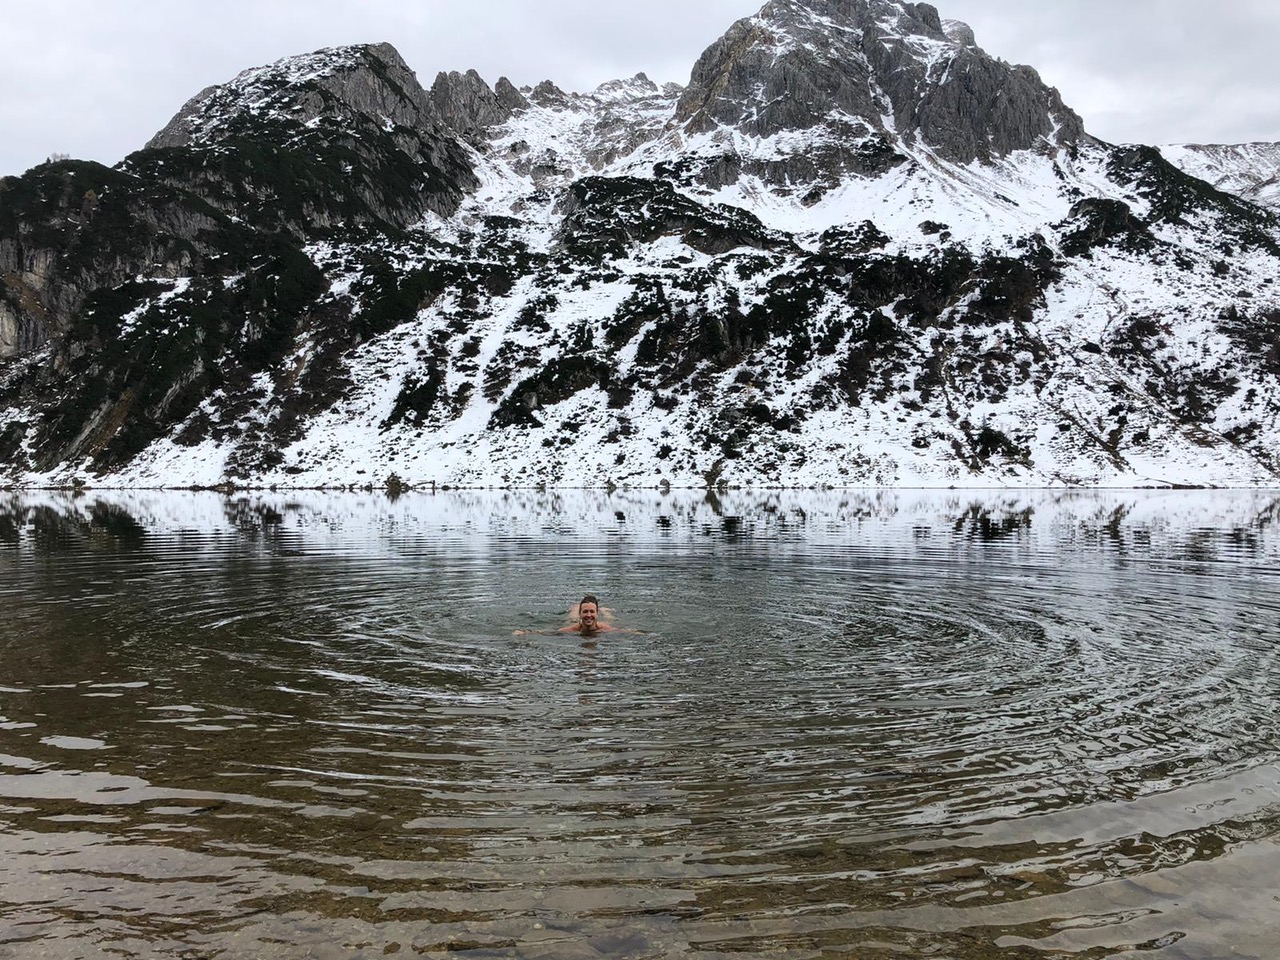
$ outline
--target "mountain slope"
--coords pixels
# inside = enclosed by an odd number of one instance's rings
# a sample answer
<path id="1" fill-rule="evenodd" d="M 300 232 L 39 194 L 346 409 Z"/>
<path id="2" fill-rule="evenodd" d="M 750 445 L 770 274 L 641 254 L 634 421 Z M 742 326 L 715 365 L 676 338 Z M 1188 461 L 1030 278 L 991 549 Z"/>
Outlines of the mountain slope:
<path id="1" fill-rule="evenodd" d="M 1211 183 L 1219 189 L 1273 209 L 1280 208 L 1280 143 L 1248 143 L 1235 145 L 1192 144 L 1163 146 L 1159 149 L 1164 157 L 1187 173 Z"/>
<path id="2" fill-rule="evenodd" d="M 257 69 L 196 97 L 153 142 L 114 171 L 67 163 L 0 182 L 0 336 L 11 327 L 11 359 L 0 365 L 0 455 L 14 480 L 139 485 L 439 483 L 477 485 L 728 485 L 1265 484 L 1280 478 L 1280 231 L 1274 214 L 1176 169 L 1154 149 L 1098 143 L 1033 71 L 989 58 L 963 24 L 942 20 L 930 5 L 873 0 L 774 0 L 708 48 L 685 87 L 658 87 L 641 74 L 584 94 L 444 73 L 425 91 L 388 46 L 335 49 Z M 96 230 L 93 216 L 65 226 L 88 171 L 133 214 L 88 247 L 108 254 L 72 270 L 73 231 Z M 173 249 L 130 240 L 129 224 L 160 222 L 166 209 Z"/>

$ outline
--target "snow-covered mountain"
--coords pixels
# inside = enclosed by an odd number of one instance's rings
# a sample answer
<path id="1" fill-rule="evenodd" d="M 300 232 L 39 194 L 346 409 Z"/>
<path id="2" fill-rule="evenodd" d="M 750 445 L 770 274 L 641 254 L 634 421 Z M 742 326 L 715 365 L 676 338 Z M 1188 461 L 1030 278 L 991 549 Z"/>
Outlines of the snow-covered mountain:
<path id="1" fill-rule="evenodd" d="M 1102 144 L 1033 70 L 987 56 L 965 24 L 943 20 L 931 5 L 885 0 L 773 0 L 735 25 L 697 60 L 687 86 L 657 86 L 642 74 L 581 94 L 444 72 L 426 89 L 387 44 L 322 51 L 253 70 L 196 96 L 153 141 L 114 170 L 79 162 L 48 164 L 0 182 L 0 456 L 15 481 L 147 485 L 221 484 L 720 485 L 1274 484 L 1280 474 L 1280 227 L 1273 212 L 1181 171 L 1153 148 Z"/>
<path id="2" fill-rule="evenodd" d="M 1232 145 L 1198 144 L 1168 145 L 1160 148 L 1164 157 L 1185 172 L 1211 183 L 1218 189 L 1275 209 L 1280 207 L 1280 143 L 1247 143 Z"/>

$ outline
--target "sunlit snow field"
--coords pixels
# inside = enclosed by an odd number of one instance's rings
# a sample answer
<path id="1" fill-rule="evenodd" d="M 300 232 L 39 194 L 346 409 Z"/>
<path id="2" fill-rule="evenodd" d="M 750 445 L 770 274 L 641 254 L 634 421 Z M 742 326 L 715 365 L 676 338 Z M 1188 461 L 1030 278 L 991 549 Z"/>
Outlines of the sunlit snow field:
<path id="1" fill-rule="evenodd" d="M 1134 948 L 1158 958 L 1275 957 L 1280 950 L 1280 572 L 1280 491 L 949 493 L 475 494 L 9 494 L 0 514 L 0 958 L 583 957 L 1108 957 Z M 630 632 L 583 638 L 512 631 L 563 626 L 568 605 L 590 589 Z"/>

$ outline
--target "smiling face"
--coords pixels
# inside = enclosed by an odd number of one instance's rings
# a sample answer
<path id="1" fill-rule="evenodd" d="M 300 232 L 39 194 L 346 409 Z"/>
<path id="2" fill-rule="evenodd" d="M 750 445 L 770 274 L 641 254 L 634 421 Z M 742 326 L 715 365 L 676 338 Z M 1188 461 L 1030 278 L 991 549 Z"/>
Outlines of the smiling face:
<path id="1" fill-rule="evenodd" d="M 583 632 L 594 632 L 598 627 L 598 607 L 596 603 L 590 602 L 582 602 L 579 607 L 579 622 Z"/>

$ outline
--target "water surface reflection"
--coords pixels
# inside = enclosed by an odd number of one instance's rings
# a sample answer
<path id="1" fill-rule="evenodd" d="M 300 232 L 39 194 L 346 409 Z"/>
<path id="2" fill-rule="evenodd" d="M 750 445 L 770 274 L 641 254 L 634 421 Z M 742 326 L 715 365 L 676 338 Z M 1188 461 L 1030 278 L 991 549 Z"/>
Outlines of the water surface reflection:
<path id="1" fill-rule="evenodd" d="M 1163 957 L 1274 956 L 1280 943 L 1274 888 L 1280 830 L 1280 494 L 1248 493 L 947 494 L 654 494 L 244 495 L 15 495 L 0 505 L 0 857 L 0 957 L 372 957 L 386 954 L 548 957 L 789 956 L 1107 957 L 1134 948 Z M 562 624 L 566 604 L 590 588 L 640 633 L 601 637 L 511 636 L 513 628 Z"/>

